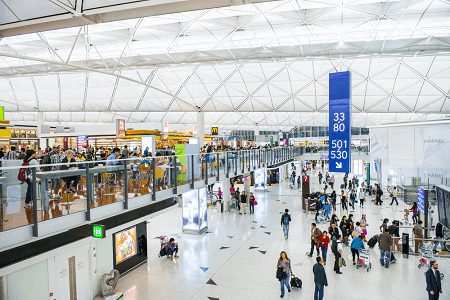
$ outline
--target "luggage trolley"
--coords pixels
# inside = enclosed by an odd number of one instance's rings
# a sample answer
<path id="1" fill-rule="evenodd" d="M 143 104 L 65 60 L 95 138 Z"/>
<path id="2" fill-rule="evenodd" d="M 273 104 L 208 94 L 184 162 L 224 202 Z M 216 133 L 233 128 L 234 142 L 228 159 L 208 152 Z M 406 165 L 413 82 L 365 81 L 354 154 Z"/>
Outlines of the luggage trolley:
<path id="1" fill-rule="evenodd" d="M 420 258 L 418 268 L 421 268 L 426 265 L 429 266 L 431 261 L 435 260 L 433 256 L 433 250 L 434 244 L 432 243 L 428 243 L 425 246 L 423 254 L 422 252 L 422 257 Z M 444 279 L 444 275 L 442 272 L 440 275 L 442 280 Z"/>
<path id="2" fill-rule="evenodd" d="M 166 247 L 169 241 L 169 240 L 167 236 L 161 236 L 156 238 L 159 238 L 161 246 L 160 248 L 160 252 L 158 254 L 159 257 L 163 257 L 163 256 L 167 255 L 167 247 Z"/>
<path id="3" fill-rule="evenodd" d="M 370 270 L 372 265 L 370 261 L 370 251 L 368 250 L 360 249 L 359 252 L 359 258 L 358 263 L 356 266 L 358 270 L 359 268 L 365 266 L 367 269 L 367 273 Z"/>

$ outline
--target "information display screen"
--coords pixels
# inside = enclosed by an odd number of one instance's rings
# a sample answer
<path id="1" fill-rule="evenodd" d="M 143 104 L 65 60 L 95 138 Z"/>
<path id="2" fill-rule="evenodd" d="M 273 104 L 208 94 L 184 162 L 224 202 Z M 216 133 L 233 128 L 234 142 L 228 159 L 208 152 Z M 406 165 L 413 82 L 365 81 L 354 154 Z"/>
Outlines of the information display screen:
<path id="1" fill-rule="evenodd" d="M 423 188 L 419 187 L 418 188 L 418 208 L 420 212 L 424 214 L 425 213 L 424 209 L 425 205 L 425 193 Z"/>
<path id="2" fill-rule="evenodd" d="M 255 190 L 265 190 L 266 188 L 266 176 L 267 172 L 265 168 L 261 169 L 255 170 Z"/>
<path id="3" fill-rule="evenodd" d="M 116 264 L 117 264 L 135 255 L 136 253 L 136 227 L 133 227 L 122 231 L 115 234 L 115 246 L 116 260 Z"/>
<path id="4" fill-rule="evenodd" d="M 329 171 L 334 172 L 351 173 L 351 72 L 346 72 L 330 73 L 329 76 Z"/>

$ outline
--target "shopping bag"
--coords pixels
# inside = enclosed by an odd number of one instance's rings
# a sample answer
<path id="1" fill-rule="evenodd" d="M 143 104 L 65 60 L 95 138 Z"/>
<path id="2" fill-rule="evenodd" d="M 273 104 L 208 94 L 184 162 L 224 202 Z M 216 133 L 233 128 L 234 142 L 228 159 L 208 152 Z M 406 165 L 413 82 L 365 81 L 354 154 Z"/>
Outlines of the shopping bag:
<path id="1" fill-rule="evenodd" d="M 257 205 L 258 203 L 255 199 L 253 203 L 255 205 Z"/>

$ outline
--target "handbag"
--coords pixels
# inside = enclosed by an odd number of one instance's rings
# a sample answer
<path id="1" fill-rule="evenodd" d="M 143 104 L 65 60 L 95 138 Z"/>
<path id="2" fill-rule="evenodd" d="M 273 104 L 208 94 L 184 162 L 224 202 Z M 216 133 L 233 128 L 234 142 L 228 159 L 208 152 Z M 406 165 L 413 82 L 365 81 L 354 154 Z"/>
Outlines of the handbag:
<path id="1" fill-rule="evenodd" d="M 346 265 L 345 261 L 343 257 L 340 257 L 339 260 L 339 267 L 346 266 Z"/>
<path id="2" fill-rule="evenodd" d="M 254 199 L 253 205 L 257 205 L 259 203 L 255 200 Z"/>

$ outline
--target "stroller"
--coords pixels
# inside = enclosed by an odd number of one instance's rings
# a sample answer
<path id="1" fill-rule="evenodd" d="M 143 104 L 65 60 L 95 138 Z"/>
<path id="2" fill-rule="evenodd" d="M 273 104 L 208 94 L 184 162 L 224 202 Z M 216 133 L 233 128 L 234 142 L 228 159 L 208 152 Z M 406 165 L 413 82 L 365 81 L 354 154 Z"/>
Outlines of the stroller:
<path id="1" fill-rule="evenodd" d="M 409 209 L 405 209 L 404 212 L 404 218 L 402 223 L 401 221 L 402 225 L 410 226 L 412 224 L 409 221 L 409 213 L 410 213 Z"/>
<path id="2" fill-rule="evenodd" d="M 317 223 L 324 223 L 324 224 L 326 223 L 325 216 L 325 212 L 322 208 L 320 211 L 319 209 L 319 213 L 317 217 Z"/>
<path id="3" fill-rule="evenodd" d="M 167 245 L 169 240 L 167 236 L 161 236 L 159 237 L 158 237 L 160 241 L 161 247 L 160 246 L 160 251 L 158 255 L 159 257 L 163 257 L 167 255 L 168 255 L 168 249 Z"/>

